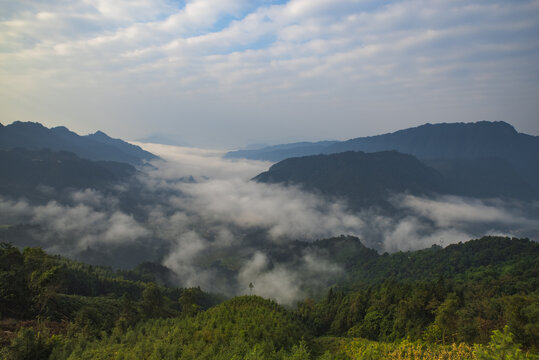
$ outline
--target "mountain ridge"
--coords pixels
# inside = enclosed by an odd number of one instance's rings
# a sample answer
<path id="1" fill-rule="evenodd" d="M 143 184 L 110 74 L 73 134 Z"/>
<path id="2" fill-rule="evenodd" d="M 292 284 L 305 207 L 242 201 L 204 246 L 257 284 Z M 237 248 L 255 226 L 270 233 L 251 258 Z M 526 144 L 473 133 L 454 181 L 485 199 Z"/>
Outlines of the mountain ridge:
<path id="1" fill-rule="evenodd" d="M 369 152 L 349 151 L 338 153 L 313 155 L 286 159 L 271 166 L 268 171 L 259 174 L 252 179 L 258 182 L 300 186 L 305 190 L 332 197 L 345 199 L 353 208 L 359 208 L 365 205 L 382 205 L 387 204 L 388 195 L 396 193 L 407 193 L 422 195 L 444 194 L 485 198 L 515 198 L 525 200 L 539 198 L 539 192 L 516 173 L 509 162 L 496 158 L 462 159 L 441 159 L 422 162 L 415 156 L 394 151 Z"/>
<path id="2" fill-rule="evenodd" d="M 286 159 L 270 167 L 268 171 L 260 174 L 252 179 L 258 182 L 273 183 L 281 183 L 287 185 L 301 185 L 305 190 L 320 191 L 322 194 L 346 198 L 354 205 L 381 201 L 391 192 L 397 192 L 410 191 L 414 193 L 432 193 L 439 192 L 443 185 L 443 178 L 437 171 L 422 163 L 413 156 L 393 151 L 370 153 L 347 151 L 342 153 L 332 154 L 324 154 Z"/>
<path id="3" fill-rule="evenodd" d="M 89 135 L 81 136 L 63 126 L 48 128 L 37 122 L 26 122 L 16 121 L 11 124 L 0 127 L 0 148 L 5 149 L 23 148 L 33 150 L 49 149 L 52 151 L 66 151 L 71 152 L 82 158 L 95 161 L 111 161 L 122 162 L 134 165 L 141 165 L 145 162 L 157 158 L 156 156 L 146 151 L 135 145 L 130 144 L 122 140 L 112 138 L 101 131 Z"/>
<path id="4" fill-rule="evenodd" d="M 122 180 L 126 180 L 137 172 L 131 164 L 111 161 L 94 161 L 80 158 L 73 153 L 65 151 L 54 152 L 47 149 L 43 150 L 29 150 L 21 148 L 7 150 L 0 149 L 0 161 L 4 170 L 0 173 L 0 194 L 11 196 L 20 196 L 33 199 L 48 199 L 47 193 L 43 193 L 43 189 L 60 190 L 70 188 L 83 189 L 88 188 L 105 189 Z"/>
<path id="5" fill-rule="evenodd" d="M 226 158 L 245 158 L 259 160 L 280 161 L 290 157 L 337 153 L 347 151 L 376 152 L 394 150 L 407 154 L 411 154 L 421 160 L 444 159 L 462 159 L 499 158 L 510 163 L 525 181 L 539 191 L 539 137 L 517 132 L 513 126 L 503 121 L 492 122 L 486 121 L 471 123 L 454 123 L 426 124 L 389 133 L 374 136 L 353 138 L 349 140 L 331 143 L 320 142 L 303 145 L 285 144 L 251 151 L 245 150 L 227 153 Z"/>

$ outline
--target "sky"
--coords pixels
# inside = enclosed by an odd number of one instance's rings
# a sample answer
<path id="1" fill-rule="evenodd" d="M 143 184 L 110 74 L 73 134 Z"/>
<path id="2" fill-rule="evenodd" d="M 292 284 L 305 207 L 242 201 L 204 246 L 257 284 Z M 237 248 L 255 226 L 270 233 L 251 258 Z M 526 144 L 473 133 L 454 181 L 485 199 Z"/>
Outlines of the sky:
<path id="1" fill-rule="evenodd" d="M 0 5 L 0 123 L 7 124 L 16 120 L 40 122 L 49 127 L 63 125 L 81 134 L 102 130 L 114 137 L 136 139 L 154 134 L 163 134 L 183 144 L 211 148 L 236 148 L 255 143 L 272 144 L 304 140 L 345 139 L 389 132 L 430 122 L 508 121 L 521 132 L 539 136 L 539 1 L 413 0 L 391 1 L 349 0 L 292 0 L 288 1 L 202 0 L 175 1 L 163 0 L 17 0 L 1 0 Z"/>

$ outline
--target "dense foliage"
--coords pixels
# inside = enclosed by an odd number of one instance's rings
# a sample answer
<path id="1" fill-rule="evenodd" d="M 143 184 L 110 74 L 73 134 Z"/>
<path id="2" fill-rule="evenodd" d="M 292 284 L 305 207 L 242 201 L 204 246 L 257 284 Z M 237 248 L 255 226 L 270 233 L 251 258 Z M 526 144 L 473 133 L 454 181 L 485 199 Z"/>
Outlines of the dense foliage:
<path id="1" fill-rule="evenodd" d="M 466 243 L 452 245 L 443 249 L 436 247 L 411 253 L 400 253 L 379 256 L 371 255 L 364 263 L 352 265 L 350 269 L 352 273 L 344 287 L 331 289 L 324 300 L 316 304 L 310 300 L 299 305 L 299 312 L 312 329 L 319 335 L 325 334 L 357 336 L 373 340 L 393 341 L 407 337 L 412 339 L 445 344 L 451 342 L 486 343 L 492 331 L 508 324 L 517 341 L 530 348 L 539 349 L 539 244 L 523 239 L 486 237 Z"/>
<path id="2" fill-rule="evenodd" d="M 92 359 L 97 358 L 108 358 L 112 353 L 116 358 L 131 359 L 153 358 L 158 359 L 223 359 L 242 358 L 251 354 L 261 354 L 278 359 L 287 354 L 306 332 L 303 325 L 294 314 L 271 301 L 253 296 L 235 298 L 196 316 L 170 319 L 157 319 L 140 323 L 127 332 L 113 331 L 110 337 L 96 342 L 77 346 L 70 358 Z"/>
<path id="3" fill-rule="evenodd" d="M 210 307 L 218 301 L 217 297 L 204 293 L 199 289 L 181 289 L 159 286 L 154 283 L 155 279 L 147 272 L 143 272 L 138 268 L 132 271 L 114 272 L 109 268 L 91 266 L 47 254 L 39 248 L 26 248 L 21 252 L 16 248 L 3 242 L 0 246 L 0 314 L 1 318 L 30 319 L 47 319 L 52 321 L 83 322 L 90 322 L 92 327 L 100 330 L 110 330 L 116 321 L 125 320 L 132 324 L 142 319 L 159 316 L 176 316 L 181 313 L 181 307 L 195 305 L 202 309 Z M 127 280 L 136 277 L 140 277 L 139 281 Z"/>
<path id="4" fill-rule="evenodd" d="M 8 359 L 341 359 L 470 359 L 535 358 L 539 348 L 539 244 L 523 239 L 488 237 L 442 248 L 438 247 L 415 252 L 379 255 L 365 248 L 354 238 L 343 237 L 321 241 L 309 246 L 324 249 L 349 271 L 344 283 L 330 289 L 321 301 L 306 299 L 293 309 L 287 309 L 272 301 L 255 296 L 237 297 L 215 306 L 218 299 L 196 288 L 183 290 L 159 285 L 168 277 L 168 269 L 154 264 L 144 264 L 134 270 L 115 272 L 107 268 L 90 266 L 49 255 L 34 247 L 21 251 L 4 243 L 0 248 L 0 298 L 2 357 Z"/>

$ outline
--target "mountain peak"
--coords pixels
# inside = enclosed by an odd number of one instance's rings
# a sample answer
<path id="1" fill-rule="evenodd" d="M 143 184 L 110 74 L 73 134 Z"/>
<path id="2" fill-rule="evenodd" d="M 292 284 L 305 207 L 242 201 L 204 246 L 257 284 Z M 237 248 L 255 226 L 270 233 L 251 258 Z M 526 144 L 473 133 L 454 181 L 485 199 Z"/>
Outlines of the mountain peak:
<path id="1" fill-rule="evenodd" d="M 371 138 L 395 134 L 400 134 L 408 132 L 421 131 L 445 131 L 449 130 L 454 131 L 463 131 L 461 132 L 475 131 L 487 134 L 495 133 L 512 134 L 518 134 L 517 130 L 509 123 L 502 121 L 489 121 L 484 120 L 475 122 L 435 123 L 427 123 L 415 127 L 399 130 L 395 132 L 380 135 L 370 136 Z"/>
<path id="2" fill-rule="evenodd" d="M 9 149 L 20 147 L 33 150 L 48 149 L 55 151 L 69 151 L 74 153 L 81 158 L 92 160 L 105 160 L 129 163 L 135 165 L 141 164 L 145 161 L 156 158 L 154 155 L 141 149 L 140 147 L 132 145 L 119 139 L 113 139 L 104 133 L 99 131 L 91 135 L 81 136 L 70 130 L 64 126 L 55 127 L 50 129 L 37 122 L 25 122 L 17 121 L 2 128 L 0 135 L 0 148 Z"/>
<path id="3" fill-rule="evenodd" d="M 50 129 L 54 131 L 56 132 L 63 133 L 72 133 L 67 127 L 63 126 L 58 126 Z"/>
<path id="4" fill-rule="evenodd" d="M 89 136 L 99 138 L 106 139 L 110 139 L 110 135 L 109 137 L 107 134 L 100 130 L 99 130 Z"/>
<path id="5" fill-rule="evenodd" d="M 47 128 L 40 123 L 38 122 L 25 122 L 18 120 L 16 120 L 11 124 L 5 127 L 9 127 L 11 126 L 17 128 L 25 127 L 32 128 L 45 128 L 45 129 Z"/>
<path id="6" fill-rule="evenodd" d="M 396 150 L 403 153 L 411 154 L 421 159 L 450 158 L 472 158 L 493 156 L 508 160 L 525 167 L 528 162 L 524 161 L 537 152 L 538 142 L 528 135 L 519 132 L 509 123 L 502 121 L 480 121 L 476 122 L 440 123 L 429 123 L 384 134 L 364 137 L 353 138 L 349 140 L 325 144 L 321 142 L 303 146 L 296 144 L 286 144 L 255 150 L 246 150 L 230 152 L 225 157 L 238 158 L 247 158 L 257 160 L 267 160 L 275 162 L 291 157 L 311 155 L 323 153 L 337 153 L 351 150 L 356 151 L 375 152 L 387 150 Z"/>

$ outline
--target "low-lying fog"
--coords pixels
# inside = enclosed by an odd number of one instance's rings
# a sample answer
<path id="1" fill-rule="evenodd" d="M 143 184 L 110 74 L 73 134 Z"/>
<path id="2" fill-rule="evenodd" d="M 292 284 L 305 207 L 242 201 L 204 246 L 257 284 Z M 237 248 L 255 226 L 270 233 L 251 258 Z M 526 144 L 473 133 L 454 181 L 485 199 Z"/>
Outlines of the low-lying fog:
<path id="1" fill-rule="evenodd" d="M 271 163 L 248 160 L 230 160 L 221 158 L 224 152 L 153 144 L 137 144 L 162 158 L 141 169 L 135 181 L 118 185 L 106 194 L 92 189 L 70 191 L 68 202 L 52 200 L 45 204 L 31 204 L 27 200 L 0 198 L 1 224 L 29 224 L 38 226 L 41 246 L 50 252 L 95 262 L 89 255 L 92 251 L 108 255 L 109 265 L 128 264 L 146 260 L 160 262 L 177 273 L 179 286 L 200 286 L 205 290 L 221 292 L 230 295 L 249 292 L 249 282 L 255 284 L 254 292 L 290 305 L 308 294 L 308 289 L 323 286 L 341 273 L 342 269 L 323 253 L 305 251 L 293 261 L 280 262 L 268 256 L 267 249 L 294 240 L 312 241 L 342 234 L 358 236 L 364 244 L 381 252 L 421 249 L 436 244 L 444 246 L 489 234 L 499 234 L 537 239 L 539 234 L 539 204 L 512 202 L 496 199 L 482 200 L 450 196 L 427 198 L 403 194 L 392 195 L 391 202 L 397 210 L 390 215 L 377 208 L 369 208 L 355 213 L 350 211 L 343 200 L 328 200 L 292 187 L 252 182 L 251 178 L 268 168 Z"/>

